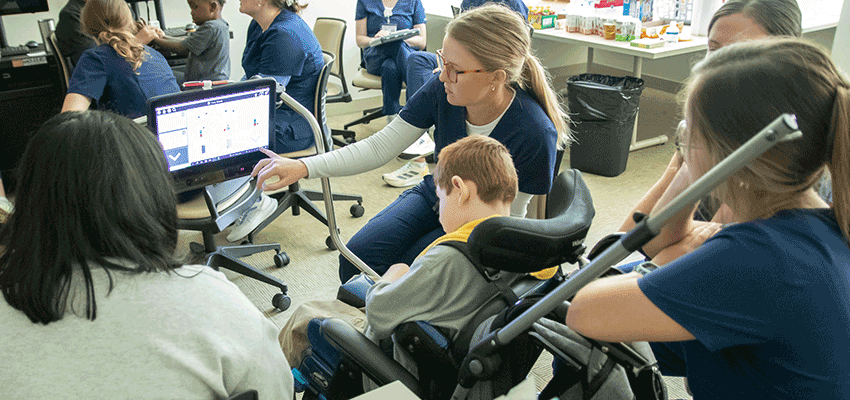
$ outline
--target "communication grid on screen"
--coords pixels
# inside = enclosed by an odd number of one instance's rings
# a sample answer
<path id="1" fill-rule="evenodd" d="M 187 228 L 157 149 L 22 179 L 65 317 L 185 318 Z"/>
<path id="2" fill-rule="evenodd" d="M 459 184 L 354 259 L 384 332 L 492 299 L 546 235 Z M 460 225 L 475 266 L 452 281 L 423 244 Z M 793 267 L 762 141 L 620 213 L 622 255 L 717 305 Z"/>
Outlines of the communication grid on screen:
<path id="1" fill-rule="evenodd" d="M 151 131 L 155 133 L 164 151 L 169 170 L 172 174 L 178 193 L 248 175 L 258 161 L 266 157 L 259 149 L 269 149 L 274 138 L 275 84 L 274 79 L 258 79 L 229 84 L 210 89 L 176 93 L 153 98 L 148 101 L 147 123 Z"/>
<path id="2" fill-rule="evenodd" d="M 268 88 L 258 88 L 253 90 L 178 104 L 159 107 L 155 109 L 156 117 L 157 135 L 166 155 L 170 171 L 176 171 L 190 166 L 202 164 L 253 152 L 269 146 L 269 113 L 257 112 L 268 108 L 270 94 Z"/>

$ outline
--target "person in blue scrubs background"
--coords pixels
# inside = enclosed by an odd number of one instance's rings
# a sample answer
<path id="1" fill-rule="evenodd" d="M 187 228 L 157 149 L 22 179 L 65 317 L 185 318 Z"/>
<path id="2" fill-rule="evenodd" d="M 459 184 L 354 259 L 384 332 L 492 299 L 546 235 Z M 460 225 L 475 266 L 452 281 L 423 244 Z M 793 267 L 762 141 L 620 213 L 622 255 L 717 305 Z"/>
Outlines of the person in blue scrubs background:
<path id="1" fill-rule="evenodd" d="M 383 112 L 390 121 L 401 109 L 399 100 L 402 86 L 406 81 L 407 61 L 409 54 L 416 50 L 424 49 L 426 44 L 425 13 L 421 0 L 358 0 L 356 8 L 356 44 L 363 49 L 363 56 L 367 71 L 371 74 L 381 76 L 383 99 Z M 396 41 L 374 47 L 368 47 L 373 39 L 385 36 L 393 32 L 413 28 L 420 29 L 420 34 L 402 41 Z"/>
<path id="2" fill-rule="evenodd" d="M 295 0 L 271 0 L 262 3 L 241 1 L 239 11 L 252 17 L 253 21 L 249 24 L 245 48 L 242 59 L 242 65 L 246 79 L 256 76 L 271 77 L 286 88 L 286 93 L 306 108 L 312 111 L 316 88 L 321 70 L 324 64 L 321 46 L 310 28 L 298 14 L 304 7 Z M 312 131 L 307 120 L 285 105 L 277 109 L 275 121 L 276 139 L 272 149 L 275 153 L 284 153 L 298 151 L 311 147 L 315 141 Z"/>
<path id="3" fill-rule="evenodd" d="M 146 103 L 149 98 L 181 91 L 172 72 L 162 54 L 145 45 L 158 35 L 152 27 L 142 25 L 137 32 L 129 7 L 123 0 L 88 0 L 82 11 L 81 18 L 85 30 L 101 44 L 85 51 L 76 65 L 69 83 L 69 88 L 61 111 L 84 111 L 94 103 L 98 109 L 109 110 L 131 118 L 142 116 L 146 113 Z"/>
<path id="4" fill-rule="evenodd" d="M 314 98 L 324 61 L 321 45 L 310 28 L 298 14 L 307 6 L 296 0 L 269 0 L 263 3 L 241 0 L 239 11 L 252 17 L 248 29 L 242 64 L 246 79 L 257 76 L 273 78 L 285 88 L 286 93 L 307 109 L 313 110 Z M 315 139 L 308 121 L 285 104 L 276 109 L 275 122 L 276 138 L 270 149 L 278 154 L 299 151 L 309 148 L 315 144 Z M 232 225 L 232 229 L 226 238 L 232 242 L 241 240 L 273 213 L 278 202 L 264 194 L 258 197 L 256 205 L 250 209 Z"/>

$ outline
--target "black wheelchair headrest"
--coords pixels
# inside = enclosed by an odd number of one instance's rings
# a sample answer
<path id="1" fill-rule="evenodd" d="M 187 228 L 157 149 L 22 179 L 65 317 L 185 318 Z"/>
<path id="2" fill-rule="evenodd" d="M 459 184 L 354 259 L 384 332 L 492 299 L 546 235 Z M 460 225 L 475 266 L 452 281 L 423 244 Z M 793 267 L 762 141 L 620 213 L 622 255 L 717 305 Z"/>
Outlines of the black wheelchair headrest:
<path id="1" fill-rule="evenodd" d="M 547 197 L 546 220 L 505 217 L 490 218 L 480 223 L 473 231 L 468 239 L 470 254 L 486 267 L 512 272 L 525 273 L 537 271 L 567 262 L 575 263 L 585 247 L 583 243 L 595 214 L 590 193 L 578 170 L 571 169 L 563 172 L 556 177 L 551 190 Z"/>

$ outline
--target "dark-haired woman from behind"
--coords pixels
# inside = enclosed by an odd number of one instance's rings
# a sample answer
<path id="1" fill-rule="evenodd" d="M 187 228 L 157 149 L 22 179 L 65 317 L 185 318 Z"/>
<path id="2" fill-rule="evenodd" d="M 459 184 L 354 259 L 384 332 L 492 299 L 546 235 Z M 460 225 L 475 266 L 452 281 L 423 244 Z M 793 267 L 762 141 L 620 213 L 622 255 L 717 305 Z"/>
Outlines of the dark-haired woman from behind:
<path id="1" fill-rule="evenodd" d="M 134 118 L 145 114 L 147 99 L 157 96 L 181 91 L 173 73 L 162 54 L 145 45 L 158 35 L 151 26 L 142 26 L 137 30 L 127 3 L 121 0 L 87 0 L 80 17 L 85 31 L 95 38 L 99 45 L 85 51 L 77 63 L 68 85 L 68 91 L 61 111 L 84 111 L 94 103 L 97 109 L 114 111 L 128 117 Z"/>
<path id="2" fill-rule="evenodd" d="M 278 330 L 224 275 L 206 266 L 184 265 L 173 255 L 177 244 L 176 196 L 171 184 L 163 151 L 152 134 L 125 117 L 100 111 L 66 112 L 52 118 L 35 134 L 21 160 L 17 179 L 34 184 L 18 187 L 15 210 L 0 231 L 0 287 L 5 301 L 0 301 L 0 364 L 7 366 L 0 377 L 3 398 L 224 398 L 238 392 L 256 388 L 262 399 L 292 399 L 293 379 L 277 340 Z"/>

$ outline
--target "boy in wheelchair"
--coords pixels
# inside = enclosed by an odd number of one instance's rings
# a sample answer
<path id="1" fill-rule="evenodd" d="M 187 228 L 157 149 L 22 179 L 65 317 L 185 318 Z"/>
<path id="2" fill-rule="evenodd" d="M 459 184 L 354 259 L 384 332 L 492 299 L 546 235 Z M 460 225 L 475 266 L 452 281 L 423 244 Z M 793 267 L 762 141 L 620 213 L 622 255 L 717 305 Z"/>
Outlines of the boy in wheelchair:
<path id="1" fill-rule="evenodd" d="M 486 303 L 498 295 L 500 290 L 477 269 L 462 251 L 452 246 L 438 245 L 448 241 L 465 242 L 475 227 L 489 218 L 510 215 L 510 206 L 518 190 L 517 174 L 509 152 L 506 147 L 494 139 L 484 136 L 469 136 L 446 147 L 440 152 L 434 174 L 439 202 L 439 221 L 447 234 L 439 238 L 425 249 L 409 267 L 404 264 L 395 264 L 365 292 L 366 337 L 377 343 L 391 337 L 395 328 L 408 321 L 426 321 L 454 340 Z M 300 361 L 287 346 L 287 336 L 304 333 L 288 332 L 293 329 L 303 329 L 303 325 L 288 323 L 281 333 L 281 341 L 290 360 Z M 416 377 L 416 365 L 399 346 L 394 346 L 394 358 Z M 559 267 L 552 267 L 532 274 L 539 279 L 548 279 L 554 275 Z M 500 279 L 509 282 L 524 274 L 503 271 Z M 291 319 L 303 318 L 300 306 Z"/>

